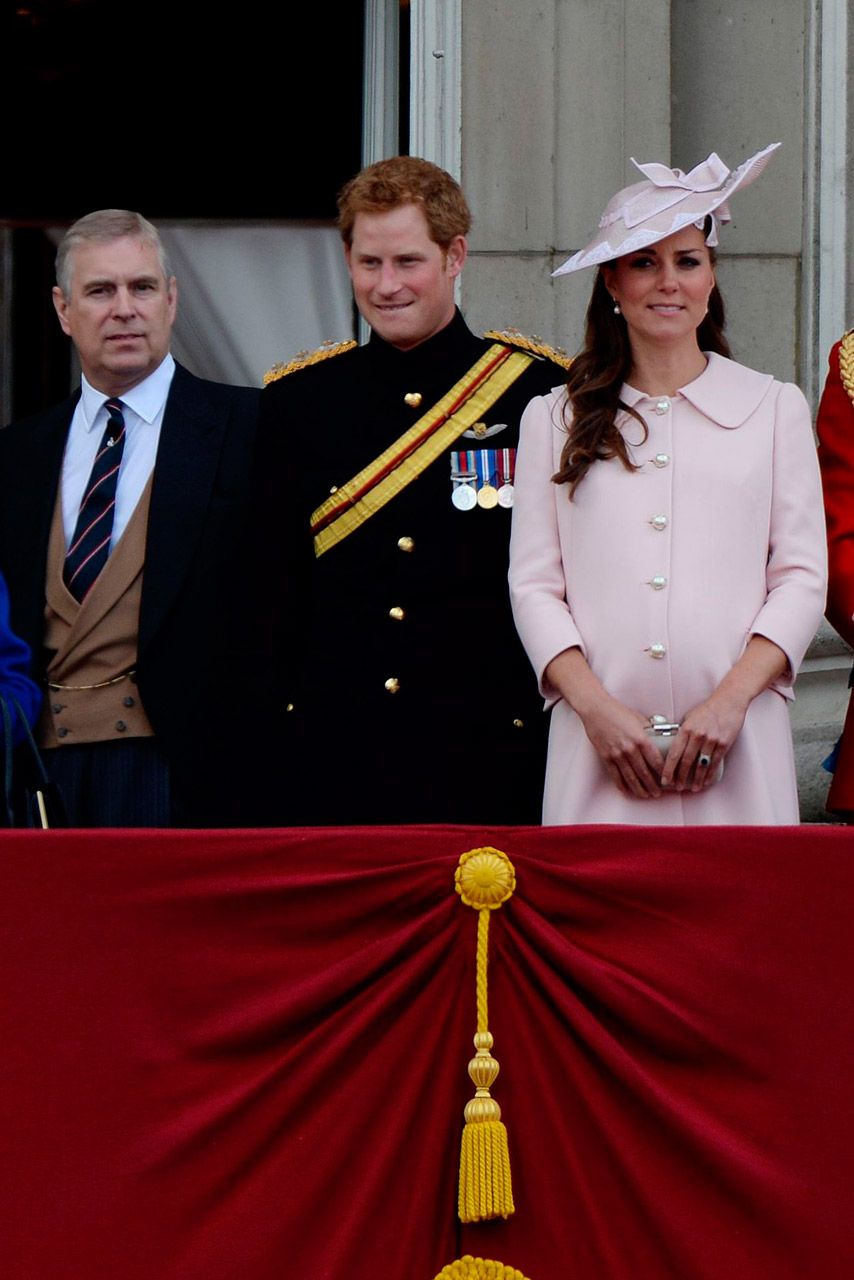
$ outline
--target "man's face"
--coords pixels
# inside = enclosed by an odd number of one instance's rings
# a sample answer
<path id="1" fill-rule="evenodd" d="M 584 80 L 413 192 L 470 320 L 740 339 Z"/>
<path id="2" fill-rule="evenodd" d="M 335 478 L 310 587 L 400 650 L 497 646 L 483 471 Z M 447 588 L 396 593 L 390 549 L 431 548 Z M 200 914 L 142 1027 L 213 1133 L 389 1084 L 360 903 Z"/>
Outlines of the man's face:
<path id="1" fill-rule="evenodd" d="M 154 245 L 134 235 L 107 241 L 96 241 L 80 245 L 71 253 L 71 290 L 67 298 L 59 286 L 53 289 L 53 299 L 61 327 L 76 345 L 84 374 L 92 385 L 107 396 L 118 396 L 132 388 L 157 368 L 169 350 L 171 331 L 176 312 L 177 290 L 174 278 L 166 281 Z"/>
<path id="2" fill-rule="evenodd" d="M 415 204 L 406 204 L 382 213 L 357 213 L 355 220 L 351 245 L 344 248 L 357 306 L 366 321 L 386 342 L 405 351 L 425 341 L 447 325 L 454 315 L 454 282 L 465 262 L 467 248 L 464 236 L 456 236 L 445 251 L 431 239 L 424 212 Z"/>

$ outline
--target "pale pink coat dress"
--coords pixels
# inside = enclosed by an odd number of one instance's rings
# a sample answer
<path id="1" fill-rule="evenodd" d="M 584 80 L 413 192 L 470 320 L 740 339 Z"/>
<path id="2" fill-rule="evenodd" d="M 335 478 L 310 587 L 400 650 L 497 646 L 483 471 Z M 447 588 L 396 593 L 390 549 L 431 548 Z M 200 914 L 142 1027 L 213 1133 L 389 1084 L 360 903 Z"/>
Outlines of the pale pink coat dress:
<path id="1" fill-rule="evenodd" d="M 640 471 L 630 472 L 617 460 L 595 462 L 569 502 L 567 486 L 551 483 L 566 436 L 561 415 L 566 396 L 561 388 L 531 402 L 523 416 L 516 470 L 510 572 L 511 593 L 517 627 L 538 676 L 547 705 L 553 704 L 543 815 L 545 825 L 593 823 L 678 824 L 794 824 L 800 820 L 788 709 L 792 681 L 823 614 L 826 576 L 825 534 L 821 489 L 808 407 L 800 390 L 713 354 L 704 373 L 672 397 L 651 398 L 626 385 L 621 398 L 640 412 L 650 431 L 642 444 L 640 425 L 624 413 L 617 419 Z M 722 780 L 702 793 L 670 793 L 648 801 L 622 795 L 611 782 L 578 717 L 542 675 L 553 657 L 578 645 L 607 691 L 646 717 L 660 715 L 678 722 L 717 686 L 755 632 L 775 641 L 789 657 L 790 673 L 752 701 L 741 733 L 727 755 Z"/>

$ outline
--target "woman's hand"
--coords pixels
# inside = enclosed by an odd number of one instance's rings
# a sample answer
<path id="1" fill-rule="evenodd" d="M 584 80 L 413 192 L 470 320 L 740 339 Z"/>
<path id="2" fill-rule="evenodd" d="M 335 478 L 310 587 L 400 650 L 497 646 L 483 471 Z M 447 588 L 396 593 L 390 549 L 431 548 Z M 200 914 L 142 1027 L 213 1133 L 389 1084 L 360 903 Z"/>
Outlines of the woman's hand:
<path id="1" fill-rule="evenodd" d="M 546 668 L 544 681 L 554 687 L 579 716 L 589 739 L 599 755 L 611 779 L 622 793 L 643 799 L 659 797 L 662 793 L 659 778 L 661 767 L 661 754 L 645 733 L 648 722 L 641 714 L 629 708 L 609 694 L 592 671 L 578 648 L 570 648 L 557 655 Z"/>
<path id="2" fill-rule="evenodd" d="M 723 760 L 739 733 L 743 724 L 749 702 L 734 696 L 729 696 L 719 688 L 708 699 L 694 707 L 683 720 L 681 728 L 668 753 L 661 776 L 661 784 L 664 789 L 700 791 L 712 785 L 718 778 Z"/>
<path id="3" fill-rule="evenodd" d="M 599 755 L 610 777 L 622 793 L 643 799 L 660 797 L 662 792 L 659 775 L 662 762 L 661 753 L 645 733 L 648 722 L 645 718 L 609 695 L 605 694 L 580 715 L 588 737 Z"/>
<path id="4" fill-rule="evenodd" d="M 695 707 L 684 717 L 681 728 L 668 754 L 661 776 L 661 787 L 699 792 L 717 781 L 722 762 L 740 732 L 751 700 L 788 670 L 788 657 L 778 645 L 758 633 L 750 638 L 742 655 L 709 697 Z"/>

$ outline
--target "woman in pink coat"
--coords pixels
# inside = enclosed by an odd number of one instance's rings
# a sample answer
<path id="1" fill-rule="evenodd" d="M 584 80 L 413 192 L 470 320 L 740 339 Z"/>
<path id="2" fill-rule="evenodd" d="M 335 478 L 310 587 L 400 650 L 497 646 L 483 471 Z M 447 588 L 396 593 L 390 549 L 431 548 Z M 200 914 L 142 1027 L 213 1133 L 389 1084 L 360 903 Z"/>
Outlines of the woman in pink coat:
<path id="1" fill-rule="evenodd" d="M 795 674 L 822 615 L 825 589 L 825 546 L 821 492 L 808 408 L 799 389 L 732 362 L 723 331 L 723 304 L 715 282 L 714 245 L 732 193 L 759 175 L 775 147 L 768 147 L 731 173 L 715 154 L 687 175 L 658 164 L 638 165 L 646 180 L 617 193 L 604 212 L 596 238 L 554 274 L 597 265 L 584 348 L 570 369 L 567 387 L 531 402 L 523 419 L 516 471 L 510 580 L 516 622 L 552 712 L 543 823 L 797 824 L 799 813 L 788 709 Z"/>

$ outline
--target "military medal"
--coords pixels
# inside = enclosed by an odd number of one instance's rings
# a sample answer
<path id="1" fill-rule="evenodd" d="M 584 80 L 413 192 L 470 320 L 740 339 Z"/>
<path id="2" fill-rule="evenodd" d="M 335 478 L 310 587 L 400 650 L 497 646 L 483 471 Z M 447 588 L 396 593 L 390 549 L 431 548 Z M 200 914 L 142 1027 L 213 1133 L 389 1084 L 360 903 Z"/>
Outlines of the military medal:
<path id="1" fill-rule="evenodd" d="M 501 450 L 502 465 L 501 469 L 502 483 L 497 493 L 498 504 L 503 508 L 509 509 L 513 506 L 514 500 L 514 483 L 513 485 L 516 449 L 505 448 Z"/>
<path id="2" fill-rule="evenodd" d="M 463 511 L 469 511 L 477 505 L 477 497 L 476 488 L 469 482 L 477 479 L 477 472 L 472 469 L 469 451 L 451 451 L 452 502 L 456 509 Z"/>
<path id="3" fill-rule="evenodd" d="M 495 451 L 490 449 L 476 451 L 475 456 L 478 480 L 477 503 L 483 509 L 492 509 L 498 505 L 498 493 L 492 482 L 495 472 L 494 465 Z"/>
<path id="4" fill-rule="evenodd" d="M 477 504 L 477 495 L 475 489 L 470 484 L 460 484 L 452 491 L 452 501 L 454 506 L 459 510 L 464 511 L 468 511 L 474 508 Z"/>

